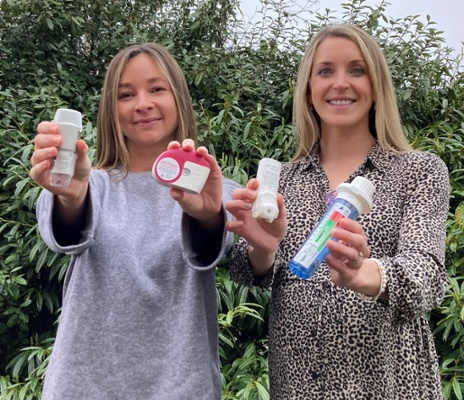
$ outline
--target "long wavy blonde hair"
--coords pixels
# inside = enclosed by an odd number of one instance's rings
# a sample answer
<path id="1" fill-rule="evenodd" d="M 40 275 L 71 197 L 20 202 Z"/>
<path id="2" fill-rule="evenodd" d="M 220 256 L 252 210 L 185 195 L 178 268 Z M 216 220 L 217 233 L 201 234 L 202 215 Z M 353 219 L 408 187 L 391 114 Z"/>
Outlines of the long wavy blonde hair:
<path id="1" fill-rule="evenodd" d="M 384 55 L 378 43 L 367 33 L 358 27 L 347 24 L 335 24 L 323 27 L 314 37 L 307 47 L 299 67 L 293 105 L 293 122 L 295 129 L 296 140 L 298 147 L 293 160 L 298 160 L 304 157 L 311 151 L 318 141 L 321 135 L 320 120 L 319 116 L 310 105 L 311 88 L 309 82 L 312 71 L 315 52 L 320 43 L 327 38 L 339 37 L 349 39 L 356 43 L 360 50 L 366 63 L 373 88 L 373 93 L 375 101 L 371 108 L 369 116 L 369 126 L 371 133 L 377 140 L 382 148 L 392 151 L 410 151 L 411 147 L 402 128 L 395 91 L 388 66 Z"/>
<path id="2" fill-rule="evenodd" d="M 96 168 L 110 171 L 117 168 L 121 168 L 127 171 L 129 170 L 129 152 L 126 141 L 119 122 L 117 106 L 118 87 L 122 73 L 129 60 L 140 54 L 145 54 L 151 57 L 157 64 L 165 75 L 174 95 L 178 111 L 179 119 L 177 128 L 174 134 L 174 140 L 181 141 L 189 137 L 197 143 L 197 127 L 191 97 L 185 77 L 179 65 L 173 56 L 162 46 L 156 43 L 144 43 L 130 46 L 120 51 L 112 60 L 107 69 L 103 85 L 97 121 L 97 135 Z"/>

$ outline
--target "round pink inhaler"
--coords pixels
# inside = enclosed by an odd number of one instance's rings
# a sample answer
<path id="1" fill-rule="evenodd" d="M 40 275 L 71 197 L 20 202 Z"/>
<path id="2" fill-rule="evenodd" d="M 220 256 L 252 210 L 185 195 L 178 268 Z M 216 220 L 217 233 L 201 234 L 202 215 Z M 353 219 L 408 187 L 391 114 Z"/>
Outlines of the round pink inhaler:
<path id="1" fill-rule="evenodd" d="M 186 192 L 196 194 L 200 193 L 205 183 L 210 171 L 210 164 L 205 158 L 194 151 L 188 151 L 181 149 L 168 150 L 162 153 L 156 160 L 152 169 L 152 176 L 157 182 L 163 185 L 176 188 Z"/>

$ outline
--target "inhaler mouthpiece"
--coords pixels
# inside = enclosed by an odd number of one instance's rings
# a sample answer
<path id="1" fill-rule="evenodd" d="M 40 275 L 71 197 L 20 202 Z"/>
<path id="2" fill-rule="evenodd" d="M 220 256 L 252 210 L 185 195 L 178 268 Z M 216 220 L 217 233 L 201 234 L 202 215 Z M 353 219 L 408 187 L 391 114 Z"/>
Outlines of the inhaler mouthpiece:
<path id="1" fill-rule="evenodd" d="M 270 193 L 264 193 L 259 195 L 254 204 L 252 211 L 252 216 L 255 218 L 259 217 L 260 218 L 268 220 L 271 222 L 278 216 L 279 211 L 277 205 L 276 200 L 274 195 Z"/>
<path id="2" fill-rule="evenodd" d="M 68 124 L 76 127 L 79 131 L 82 130 L 82 116 L 80 112 L 75 110 L 69 109 L 61 108 L 56 111 L 54 118 L 54 122 L 59 125 L 62 124 Z"/>

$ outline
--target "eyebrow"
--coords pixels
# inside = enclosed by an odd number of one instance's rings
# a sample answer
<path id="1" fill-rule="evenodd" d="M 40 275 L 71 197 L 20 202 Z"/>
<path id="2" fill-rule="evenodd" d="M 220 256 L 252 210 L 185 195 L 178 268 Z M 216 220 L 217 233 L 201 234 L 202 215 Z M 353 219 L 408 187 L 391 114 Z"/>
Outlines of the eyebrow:
<path id="1" fill-rule="evenodd" d="M 147 83 L 150 84 L 158 82 L 163 82 L 167 84 L 169 84 L 167 80 L 160 77 L 154 77 L 147 80 Z M 131 83 L 127 82 L 121 82 L 118 84 L 118 88 L 124 88 L 131 87 L 132 85 Z"/>
<path id="2" fill-rule="evenodd" d="M 353 60 L 348 63 L 350 65 L 363 63 L 361 64 L 367 64 L 365 60 L 363 59 L 357 59 Z M 334 63 L 331 61 L 322 61 L 315 64 L 313 65 L 316 66 L 324 66 L 331 65 Z"/>

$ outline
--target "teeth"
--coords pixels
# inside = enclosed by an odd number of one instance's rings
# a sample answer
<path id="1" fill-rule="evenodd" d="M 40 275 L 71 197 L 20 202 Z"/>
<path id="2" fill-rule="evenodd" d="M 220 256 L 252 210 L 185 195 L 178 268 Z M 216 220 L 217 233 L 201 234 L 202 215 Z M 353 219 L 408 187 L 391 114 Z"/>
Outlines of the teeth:
<path id="1" fill-rule="evenodd" d="M 353 103 L 353 101 L 351 100 L 332 100 L 331 99 L 330 104 L 335 105 L 348 105 Z"/>

